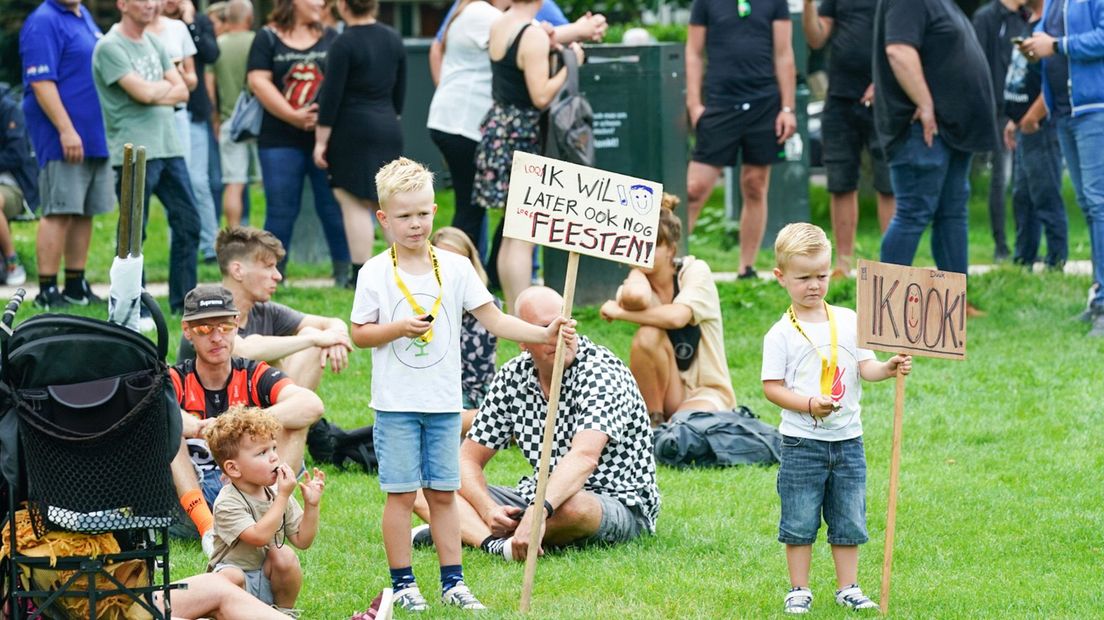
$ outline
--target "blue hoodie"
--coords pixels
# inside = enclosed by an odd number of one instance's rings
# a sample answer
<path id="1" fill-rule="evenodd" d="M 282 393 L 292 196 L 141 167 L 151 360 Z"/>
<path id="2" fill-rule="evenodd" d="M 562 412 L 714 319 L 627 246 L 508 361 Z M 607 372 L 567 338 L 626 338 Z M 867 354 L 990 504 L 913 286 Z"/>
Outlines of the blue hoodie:
<path id="1" fill-rule="evenodd" d="M 1067 7 L 1064 19 L 1066 36 L 1057 39 L 1061 55 L 1049 57 L 1043 62 L 1067 62 L 1070 76 L 1070 99 L 1073 117 L 1085 114 L 1104 111 L 1104 0 L 1067 0 Z M 1047 0 L 1044 6 L 1044 17 L 1035 28 L 1036 32 L 1043 32 L 1043 25 L 1059 4 L 1053 0 Z M 1044 79 L 1043 92 L 1048 108 L 1052 108 L 1053 93 Z"/>

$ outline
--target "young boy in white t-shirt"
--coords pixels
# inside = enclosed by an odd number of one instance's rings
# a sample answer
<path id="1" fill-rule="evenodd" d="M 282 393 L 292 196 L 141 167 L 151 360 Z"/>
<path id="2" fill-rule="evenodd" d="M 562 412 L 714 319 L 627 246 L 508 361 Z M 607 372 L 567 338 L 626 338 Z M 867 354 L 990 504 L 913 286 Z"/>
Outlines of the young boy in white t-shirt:
<path id="1" fill-rule="evenodd" d="M 380 208 L 376 216 L 394 244 L 387 250 L 369 260 L 359 271 L 351 316 L 353 342 L 359 347 L 372 347 L 372 408 L 376 411 L 374 442 L 379 464 L 379 484 L 387 494 L 382 526 L 396 604 L 410 611 L 424 611 L 428 605 L 418 589 L 411 566 L 410 518 L 418 489 L 422 489 L 431 514 L 431 533 L 440 561 L 443 602 L 466 609 L 485 609 L 464 583 L 461 565 L 461 536 L 454 492 L 460 487 L 459 452 L 462 400 L 460 358 L 460 337 L 463 312 L 468 311 L 495 336 L 527 343 L 556 344 L 562 325 L 565 338 L 574 338 L 573 322 L 560 316 L 547 327 L 537 327 L 501 312 L 467 258 L 449 252 L 435 251 L 429 242 L 436 207 L 431 173 L 419 163 L 401 157 L 381 168 L 376 177 Z"/>
<path id="2" fill-rule="evenodd" d="M 823 514 L 837 572 L 836 603 L 856 610 L 877 607 L 857 585 L 858 545 L 867 542 L 865 511 L 866 470 L 860 414 L 861 380 L 879 381 L 911 370 L 911 356 L 897 355 L 882 364 L 871 351 L 857 348 L 857 316 L 853 310 L 828 305 L 824 300 L 830 280 L 831 245 L 823 230 L 810 223 L 793 223 L 783 228 L 777 236 L 775 277 L 789 294 L 793 304 L 765 336 L 761 377 L 766 398 L 782 408 L 780 431 L 783 436 L 778 484 L 781 506 L 779 541 L 785 544 L 791 587 L 784 599 L 785 613 L 807 613 L 814 597 L 808 586 L 812 549 Z"/>

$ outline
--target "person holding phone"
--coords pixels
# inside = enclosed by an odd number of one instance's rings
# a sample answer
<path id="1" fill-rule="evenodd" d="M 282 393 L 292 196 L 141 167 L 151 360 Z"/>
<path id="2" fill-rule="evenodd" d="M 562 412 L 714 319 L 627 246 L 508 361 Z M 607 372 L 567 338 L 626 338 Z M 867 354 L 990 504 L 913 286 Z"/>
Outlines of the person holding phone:
<path id="1" fill-rule="evenodd" d="M 1004 82 L 1010 64 L 1012 47 L 1016 38 L 1022 40 L 1030 34 L 1029 18 L 1031 13 L 1025 7 L 1027 0 L 992 0 L 976 10 L 971 21 L 989 66 L 995 100 L 994 114 L 998 127 L 1003 128 L 1008 120 L 1004 110 Z M 994 259 L 999 262 L 1009 259 L 1011 255 L 1006 234 L 1005 195 L 1011 169 L 1011 156 L 1003 141 L 998 140 L 996 148 L 990 153 L 990 163 L 991 177 L 989 199 L 990 224 L 995 245 Z"/>
<path id="2" fill-rule="evenodd" d="M 336 286 L 345 287 L 350 277 L 350 255 L 341 209 L 330 188 L 327 174 L 314 163 L 313 154 L 319 111 L 317 100 L 325 75 L 329 49 L 338 35 L 336 31 L 321 25 L 323 0 L 276 0 L 267 25 L 254 38 L 249 54 L 247 66 L 248 85 L 265 109 L 257 143 L 267 209 L 264 228 L 272 233 L 290 250 L 293 228 L 301 207 L 304 180 L 309 178 L 317 211 L 331 256 Z M 286 258 L 278 265 L 282 274 L 286 272 Z"/>

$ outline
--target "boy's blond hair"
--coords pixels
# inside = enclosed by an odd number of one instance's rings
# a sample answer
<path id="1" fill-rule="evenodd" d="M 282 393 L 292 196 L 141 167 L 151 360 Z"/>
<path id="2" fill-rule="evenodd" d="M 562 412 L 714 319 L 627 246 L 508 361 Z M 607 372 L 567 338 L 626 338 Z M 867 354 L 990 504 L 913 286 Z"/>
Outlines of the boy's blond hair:
<path id="1" fill-rule="evenodd" d="M 778 234 L 775 243 L 775 255 L 778 268 L 784 269 L 792 258 L 796 256 L 816 256 L 825 251 L 831 252 L 832 246 L 823 229 L 811 223 L 797 222 L 786 225 Z"/>
<path id="2" fill-rule="evenodd" d="M 401 157 L 383 166 L 377 173 L 375 178 L 378 199 L 381 207 L 385 208 L 388 201 L 394 194 L 420 192 L 428 189 L 432 194 L 433 182 L 433 174 L 421 164 L 405 157 Z"/>
<path id="3" fill-rule="evenodd" d="M 259 408 L 236 404 L 217 417 L 213 423 L 205 429 L 204 434 L 209 450 L 219 467 L 223 468 L 226 461 L 237 457 L 241 441 L 246 436 L 250 436 L 256 441 L 275 438 L 282 428 L 274 416 Z"/>

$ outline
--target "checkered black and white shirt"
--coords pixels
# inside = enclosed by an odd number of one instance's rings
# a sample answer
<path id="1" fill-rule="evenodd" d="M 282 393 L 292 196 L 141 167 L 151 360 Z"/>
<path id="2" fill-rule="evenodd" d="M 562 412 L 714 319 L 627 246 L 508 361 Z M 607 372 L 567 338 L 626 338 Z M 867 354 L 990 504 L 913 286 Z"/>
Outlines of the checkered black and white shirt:
<path id="1" fill-rule="evenodd" d="M 656 480 L 650 419 L 634 378 L 624 363 L 606 348 L 595 344 L 585 337 L 580 337 L 575 361 L 564 372 L 551 457 L 551 470 L 555 469 L 560 458 L 569 452 L 574 435 L 583 430 L 596 430 L 610 438 L 599 459 L 597 467 L 584 484 L 584 490 L 618 500 L 627 506 L 640 506 L 649 521 L 649 529 L 654 532 L 660 501 Z M 534 476 L 523 477 L 518 484 L 518 492 L 531 502 L 535 494 L 535 473 L 538 466 L 548 403 L 541 389 L 535 365 L 527 352 L 509 361 L 497 372 L 468 434 L 469 439 L 494 450 L 506 449 L 514 438 L 523 455 L 534 468 Z"/>

